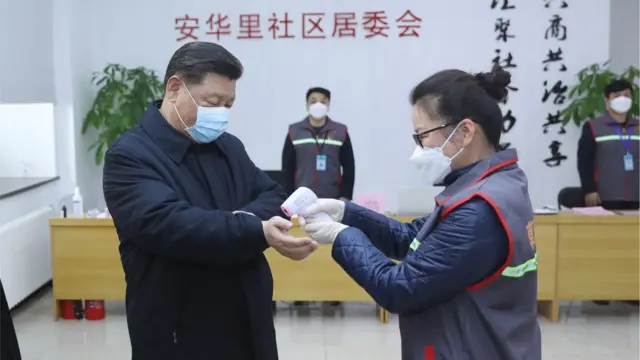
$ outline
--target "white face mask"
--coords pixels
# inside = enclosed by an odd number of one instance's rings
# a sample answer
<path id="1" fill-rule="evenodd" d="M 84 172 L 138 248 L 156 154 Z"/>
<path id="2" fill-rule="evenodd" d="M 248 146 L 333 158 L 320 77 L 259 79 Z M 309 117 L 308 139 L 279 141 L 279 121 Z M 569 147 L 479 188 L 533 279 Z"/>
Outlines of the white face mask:
<path id="1" fill-rule="evenodd" d="M 454 156 L 450 158 L 443 154 L 443 149 L 458 128 L 459 124 L 458 125 L 445 141 L 441 147 L 437 148 L 422 148 L 417 146 L 410 159 L 416 166 L 426 184 L 431 186 L 440 182 L 452 171 L 450 166 L 453 159 L 461 153 L 464 148 L 459 150 Z"/>
<path id="2" fill-rule="evenodd" d="M 313 118 L 317 120 L 324 118 L 327 115 L 328 111 L 328 106 L 322 103 L 318 102 L 314 103 L 309 106 L 309 115 Z"/>
<path id="3" fill-rule="evenodd" d="M 632 99 L 626 96 L 619 96 L 610 101 L 610 105 L 611 109 L 615 111 L 617 113 L 624 113 L 628 112 L 632 105 Z"/>

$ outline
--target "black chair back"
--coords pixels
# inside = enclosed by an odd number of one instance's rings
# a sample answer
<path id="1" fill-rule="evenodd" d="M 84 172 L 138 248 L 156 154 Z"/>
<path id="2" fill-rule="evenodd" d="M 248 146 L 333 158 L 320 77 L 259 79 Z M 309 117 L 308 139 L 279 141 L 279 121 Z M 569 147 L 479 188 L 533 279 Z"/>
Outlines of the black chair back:
<path id="1" fill-rule="evenodd" d="M 569 208 L 580 207 L 585 207 L 584 196 L 581 187 L 565 187 L 559 191 L 557 198 L 558 203 L 559 207 L 561 206 Z"/>

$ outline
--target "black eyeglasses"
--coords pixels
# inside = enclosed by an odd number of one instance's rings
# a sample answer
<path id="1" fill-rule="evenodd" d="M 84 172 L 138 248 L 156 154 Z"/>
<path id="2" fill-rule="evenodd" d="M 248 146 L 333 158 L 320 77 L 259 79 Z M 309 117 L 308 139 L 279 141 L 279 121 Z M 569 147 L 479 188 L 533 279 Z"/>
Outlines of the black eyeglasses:
<path id="1" fill-rule="evenodd" d="M 423 148 L 422 141 L 425 135 L 435 131 L 440 130 L 449 126 L 454 125 L 451 123 L 447 123 L 449 124 L 444 124 L 425 131 L 418 133 L 416 133 L 412 134 L 412 138 L 418 147 Z"/>

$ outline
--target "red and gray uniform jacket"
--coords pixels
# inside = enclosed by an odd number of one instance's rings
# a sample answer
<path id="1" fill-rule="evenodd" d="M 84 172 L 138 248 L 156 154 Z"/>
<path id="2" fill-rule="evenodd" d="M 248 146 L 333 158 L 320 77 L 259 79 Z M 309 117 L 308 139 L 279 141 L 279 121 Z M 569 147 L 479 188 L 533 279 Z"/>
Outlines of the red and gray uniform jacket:
<path id="1" fill-rule="evenodd" d="M 537 318 L 537 263 L 533 222 L 534 218 L 525 173 L 518 167 L 516 149 L 507 149 L 475 164 L 446 187 L 436 198 L 437 207 L 433 213 L 410 224 L 401 223 L 352 204 L 347 204 L 343 222 L 351 226 L 340 233 L 334 242 L 332 254 L 337 263 L 382 306 L 388 310 L 399 314 L 403 360 L 541 360 L 541 334 Z M 492 271 L 472 276 L 478 281 L 469 282 L 454 274 L 473 272 L 473 262 L 488 253 L 467 255 L 477 250 L 478 242 L 484 242 L 483 251 L 494 251 L 500 246 L 507 247 L 504 259 L 500 259 Z M 481 235 L 478 230 L 491 225 L 497 232 Z M 397 264 L 385 256 L 398 258 L 403 261 Z"/>
<path id="2" fill-rule="evenodd" d="M 296 155 L 295 187 L 306 187 L 312 189 L 319 198 L 336 198 L 340 196 L 342 173 L 340 159 L 340 150 L 343 145 L 347 135 L 347 127 L 328 118 L 326 123 L 321 129 L 313 128 L 308 119 L 289 125 L 289 137 L 295 149 Z M 325 162 L 324 170 L 319 170 L 317 165 L 319 157 Z"/>
<path id="3" fill-rule="evenodd" d="M 636 202 L 640 200 L 639 182 L 640 132 L 639 119 L 630 119 L 624 128 L 606 115 L 595 119 L 587 121 L 596 143 L 596 151 L 594 179 L 596 183 L 597 191 L 602 201 L 621 201 Z M 625 155 L 632 162 L 630 170 L 625 170 Z"/>

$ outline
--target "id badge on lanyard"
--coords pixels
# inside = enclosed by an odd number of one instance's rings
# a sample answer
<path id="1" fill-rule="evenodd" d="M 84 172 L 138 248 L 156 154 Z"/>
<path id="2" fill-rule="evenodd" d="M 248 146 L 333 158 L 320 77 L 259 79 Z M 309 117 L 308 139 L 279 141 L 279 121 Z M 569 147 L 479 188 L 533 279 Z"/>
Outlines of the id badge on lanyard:
<path id="1" fill-rule="evenodd" d="M 319 153 L 316 157 L 316 170 L 319 171 L 326 171 L 326 155 L 320 154 Z"/>
<path id="2" fill-rule="evenodd" d="M 622 159 L 625 172 L 626 171 L 634 171 L 634 159 L 633 155 L 630 150 L 631 150 L 632 136 L 632 130 L 629 130 L 625 140 L 624 134 L 625 129 L 620 126 L 615 127 L 615 128 L 618 135 L 625 148 L 625 154 Z"/>
<path id="3" fill-rule="evenodd" d="M 316 171 L 323 171 L 323 172 L 327 170 L 327 156 L 324 154 L 322 152 L 328 136 L 328 132 L 326 132 L 324 136 L 323 140 L 321 144 L 320 145 L 318 141 L 319 137 L 318 135 L 315 136 L 316 142 L 317 155 L 316 156 Z"/>

